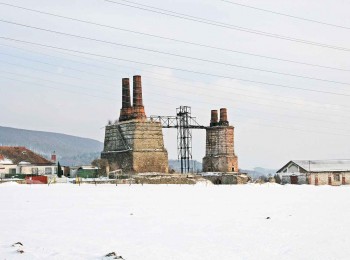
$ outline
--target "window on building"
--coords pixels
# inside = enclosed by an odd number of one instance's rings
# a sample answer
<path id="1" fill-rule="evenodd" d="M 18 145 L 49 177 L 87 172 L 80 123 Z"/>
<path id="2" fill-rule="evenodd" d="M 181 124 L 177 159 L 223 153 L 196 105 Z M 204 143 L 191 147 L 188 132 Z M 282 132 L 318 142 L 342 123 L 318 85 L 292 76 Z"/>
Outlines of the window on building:
<path id="1" fill-rule="evenodd" d="M 50 167 L 46 167 L 45 170 L 45 174 L 52 174 L 52 168 Z"/>
<path id="2" fill-rule="evenodd" d="M 334 173 L 336 174 L 333 174 L 334 181 L 340 181 L 340 174 L 338 173 Z"/>
<path id="3" fill-rule="evenodd" d="M 10 168 L 9 171 L 10 174 L 16 174 L 16 168 Z"/>
<path id="4" fill-rule="evenodd" d="M 31 170 L 32 174 L 38 174 L 38 168 L 32 168 Z"/>

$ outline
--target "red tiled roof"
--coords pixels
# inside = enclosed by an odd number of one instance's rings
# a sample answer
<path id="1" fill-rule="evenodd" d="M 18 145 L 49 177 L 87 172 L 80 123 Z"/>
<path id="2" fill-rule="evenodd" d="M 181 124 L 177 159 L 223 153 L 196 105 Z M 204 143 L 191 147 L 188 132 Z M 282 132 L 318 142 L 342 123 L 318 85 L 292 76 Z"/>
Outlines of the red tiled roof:
<path id="1" fill-rule="evenodd" d="M 12 160 L 14 164 L 17 164 L 23 161 L 33 164 L 52 165 L 53 163 L 41 156 L 24 147 L 16 147 L 4 146 L 0 146 L 0 158 L 2 157 L 1 156 L 6 158 Z"/>

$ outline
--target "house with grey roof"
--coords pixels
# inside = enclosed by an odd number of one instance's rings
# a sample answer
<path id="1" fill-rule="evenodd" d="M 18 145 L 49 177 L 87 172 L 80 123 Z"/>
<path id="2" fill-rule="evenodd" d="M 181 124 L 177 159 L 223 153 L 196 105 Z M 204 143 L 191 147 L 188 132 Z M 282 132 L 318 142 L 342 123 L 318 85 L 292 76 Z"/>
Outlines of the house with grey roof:
<path id="1" fill-rule="evenodd" d="M 346 159 L 344 160 L 294 160 L 290 161 L 280 169 L 276 172 L 278 173 L 281 179 L 282 184 L 301 184 L 324 185 L 341 185 L 350 184 L 350 159 Z"/>

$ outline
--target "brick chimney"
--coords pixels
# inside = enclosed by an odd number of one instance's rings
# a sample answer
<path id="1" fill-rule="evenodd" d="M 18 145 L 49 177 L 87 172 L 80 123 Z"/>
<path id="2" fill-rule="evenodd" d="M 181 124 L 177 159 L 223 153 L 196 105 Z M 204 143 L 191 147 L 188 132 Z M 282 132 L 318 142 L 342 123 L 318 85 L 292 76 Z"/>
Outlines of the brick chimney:
<path id="1" fill-rule="evenodd" d="M 131 104 L 130 91 L 130 87 L 129 78 L 123 78 L 122 81 L 122 107 L 120 113 L 119 121 L 126 121 L 132 119 L 132 115 L 133 111 Z"/>
<path id="2" fill-rule="evenodd" d="M 227 109 L 225 108 L 220 108 L 220 119 L 219 124 L 222 125 L 229 125 L 229 123 L 227 119 Z"/>
<path id="3" fill-rule="evenodd" d="M 136 119 L 142 119 L 146 118 L 145 112 L 143 104 L 142 93 L 142 87 L 141 76 L 137 75 L 133 76 L 133 117 Z"/>
<path id="4" fill-rule="evenodd" d="M 51 162 L 56 163 L 57 159 L 57 158 L 54 150 L 51 155 Z"/>
<path id="5" fill-rule="evenodd" d="M 210 126 L 216 126 L 218 123 L 218 111 L 216 110 L 211 110 L 211 115 Z"/>

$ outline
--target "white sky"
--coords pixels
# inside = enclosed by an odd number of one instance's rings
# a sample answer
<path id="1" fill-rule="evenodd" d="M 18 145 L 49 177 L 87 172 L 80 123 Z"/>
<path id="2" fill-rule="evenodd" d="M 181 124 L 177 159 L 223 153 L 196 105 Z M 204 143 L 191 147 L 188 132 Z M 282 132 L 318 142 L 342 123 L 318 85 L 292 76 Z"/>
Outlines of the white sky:
<path id="1" fill-rule="evenodd" d="M 240 168 L 251 168 L 257 166 L 280 168 L 290 159 L 329 159 L 350 158 L 349 96 L 343 96 L 310 92 L 189 73 L 114 60 L 76 54 L 0 39 L 0 125 L 28 129 L 58 132 L 96 139 L 103 141 L 104 133 L 103 127 L 109 119 L 118 119 L 121 106 L 121 78 L 139 74 L 143 76 L 143 87 L 144 103 L 147 115 L 175 115 L 176 108 L 181 105 L 191 105 L 193 114 L 202 125 L 209 125 L 210 110 L 227 106 L 229 120 L 235 127 L 235 149 L 239 159 Z M 239 51 L 350 70 L 350 52 L 318 47 L 189 21 L 144 11 L 99 0 L 65 0 L 55 1 L 33 0 L 3 0 L 2 2 L 131 30 Z M 350 79 L 350 71 L 341 71 L 272 60 L 174 42 L 71 21 L 0 5 L 0 15 L 2 20 L 139 47 L 226 63 L 347 83 Z M 350 96 L 349 85 L 293 77 L 197 61 L 44 32 L 0 22 L 0 36 L 114 57 L 257 81 L 323 91 L 342 93 Z M 350 37 L 349 30 L 289 18 L 233 5 L 217 0 L 164 1 L 146 0 L 141 3 L 234 25 L 346 48 L 350 48 Z M 302 17 L 350 27 L 350 2 L 337 0 L 281 1 L 240 0 L 239 3 L 250 5 Z M 193 130 L 193 159 L 201 160 L 205 152 L 205 130 Z M 176 159 L 176 130 L 166 128 L 164 135 L 170 158 Z"/>

